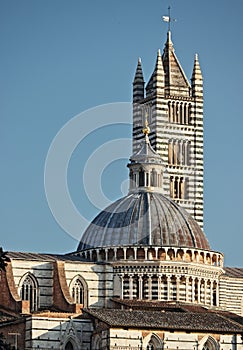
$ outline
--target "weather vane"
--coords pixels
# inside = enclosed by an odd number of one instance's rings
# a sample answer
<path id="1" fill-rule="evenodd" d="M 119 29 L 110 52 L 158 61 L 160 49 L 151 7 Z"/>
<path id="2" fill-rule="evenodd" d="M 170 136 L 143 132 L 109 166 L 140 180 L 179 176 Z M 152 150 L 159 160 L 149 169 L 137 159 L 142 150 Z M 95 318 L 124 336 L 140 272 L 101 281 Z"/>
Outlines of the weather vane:
<path id="1" fill-rule="evenodd" d="M 168 23 L 168 31 L 170 31 L 170 25 L 172 21 L 175 22 L 176 20 L 177 19 L 172 19 L 171 16 L 171 8 L 169 5 L 168 10 L 168 15 L 162 17 L 163 21 Z"/>

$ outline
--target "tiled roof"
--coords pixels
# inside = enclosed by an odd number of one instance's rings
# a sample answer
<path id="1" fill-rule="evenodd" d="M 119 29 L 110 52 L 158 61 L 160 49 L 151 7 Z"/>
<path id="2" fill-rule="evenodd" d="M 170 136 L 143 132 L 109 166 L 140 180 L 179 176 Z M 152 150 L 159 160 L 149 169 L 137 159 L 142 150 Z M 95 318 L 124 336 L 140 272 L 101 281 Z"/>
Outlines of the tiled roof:
<path id="1" fill-rule="evenodd" d="M 19 252 L 8 252 L 7 255 L 10 259 L 21 260 L 50 261 L 54 261 L 58 260 L 65 261 L 83 262 L 85 260 L 80 257 L 80 256 L 65 254 L 47 254 L 37 253 Z"/>
<path id="2" fill-rule="evenodd" d="M 126 308 L 130 308 L 137 309 L 137 308 L 141 309 L 159 309 L 157 310 L 167 309 L 165 310 L 171 309 L 180 311 L 181 308 L 178 302 L 171 302 L 161 301 L 153 300 L 155 301 L 143 300 L 138 300 L 134 299 L 132 300 L 124 299 L 114 298 L 111 300 L 119 305 L 122 305 L 126 307 Z"/>
<path id="3" fill-rule="evenodd" d="M 0 313 L 0 324 L 3 322 L 10 321 L 15 319 L 15 317 L 7 315 L 8 314 L 4 314 Z"/>
<path id="4" fill-rule="evenodd" d="M 134 299 L 132 300 L 124 299 L 114 298 L 112 299 L 116 304 L 124 306 L 123 307 L 136 310 L 137 309 L 148 310 L 161 310 L 169 311 L 188 312 L 186 311 L 195 312 L 207 312 L 209 308 L 202 307 L 204 306 L 190 304 L 174 301 L 161 301 L 153 300 L 155 301 L 142 300 L 138 300 Z"/>
<path id="5" fill-rule="evenodd" d="M 139 310 L 129 310 L 107 309 L 88 309 L 84 311 L 112 327 L 121 327 L 125 328 L 129 327 L 146 329 L 146 328 L 175 330 L 215 332 L 234 333 L 243 333 L 243 326 L 219 314 L 212 312 L 171 312 Z"/>
<path id="6" fill-rule="evenodd" d="M 12 322 L 22 322 L 24 318 L 21 316 L 12 316 L 14 315 L 3 311 L 0 311 L 0 327 Z"/>
<path id="7" fill-rule="evenodd" d="M 224 269 L 226 273 L 226 276 L 239 278 L 243 278 L 243 268 L 229 267 L 225 267 Z"/>
<path id="8" fill-rule="evenodd" d="M 45 318 L 76 318 L 81 315 L 80 314 L 78 315 L 75 313 L 60 312 L 54 311 L 54 312 L 50 310 L 46 310 L 44 311 L 39 311 L 32 314 L 32 317 Z"/>
<path id="9" fill-rule="evenodd" d="M 229 319 L 230 319 L 235 322 L 240 323 L 238 324 L 243 325 L 243 317 L 231 312 L 227 311 L 223 311 L 217 310 L 217 314 L 221 315 Z"/>

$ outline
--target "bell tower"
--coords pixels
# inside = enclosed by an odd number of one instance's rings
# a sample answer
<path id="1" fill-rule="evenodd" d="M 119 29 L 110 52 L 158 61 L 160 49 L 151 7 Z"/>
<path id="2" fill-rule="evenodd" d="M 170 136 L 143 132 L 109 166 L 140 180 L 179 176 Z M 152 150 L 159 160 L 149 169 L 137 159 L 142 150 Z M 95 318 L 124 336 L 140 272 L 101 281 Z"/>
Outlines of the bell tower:
<path id="1" fill-rule="evenodd" d="M 164 195 L 172 199 L 187 210 L 197 221 L 203 229 L 203 80 L 197 54 L 195 55 L 193 71 L 190 84 L 183 70 L 175 53 L 170 30 L 168 30 L 166 43 L 162 54 L 158 51 L 155 66 L 152 74 L 146 85 L 144 79 L 141 60 L 139 58 L 133 83 L 133 153 L 138 152 L 140 141 L 143 137 L 141 130 L 145 122 L 145 115 L 148 115 L 148 121 L 151 132 L 149 136 L 152 147 L 156 150 L 162 158 L 164 167 L 163 184 L 163 191 Z"/>

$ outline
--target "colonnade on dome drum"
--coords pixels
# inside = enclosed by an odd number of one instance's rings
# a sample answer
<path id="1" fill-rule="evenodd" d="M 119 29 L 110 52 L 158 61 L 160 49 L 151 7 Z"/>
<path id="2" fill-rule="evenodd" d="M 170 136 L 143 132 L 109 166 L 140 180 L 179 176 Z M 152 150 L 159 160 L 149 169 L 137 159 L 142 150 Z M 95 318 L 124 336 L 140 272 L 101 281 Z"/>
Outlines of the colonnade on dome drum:
<path id="1" fill-rule="evenodd" d="M 157 274 L 149 273 L 136 273 L 128 272 L 130 273 L 123 272 L 125 273 L 117 273 L 120 279 L 121 293 L 119 297 L 122 299 L 139 300 L 177 301 L 201 304 L 211 306 L 219 306 L 219 284 L 218 277 L 212 277 L 190 276 L 186 274 L 165 274 L 161 273 Z"/>
<path id="2" fill-rule="evenodd" d="M 83 258 L 90 261 L 106 261 L 129 260 L 145 260 L 189 262 L 200 264 L 208 265 L 212 266 L 223 267 L 223 256 L 220 252 L 208 251 L 202 249 L 194 248 L 177 247 L 143 246 L 129 246 L 125 247 L 123 246 L 121 247 L 113 247 L 89 249 L 81 251 L 76 254 L 80 255 Z"/>
<path id="3" fill-rule="evenodd" d="M 122 299 L 139 300 L 175 301 L 193 303 L 209 306 L 219 306 L 219 280 L 220 276 L 223 272 L 223 255 L 218 252 L 211 251 L 195 248 L 143 246 L 124 246 L 122 247 L 105 247 L 80 251 L 78 254 L 83 258 L 87 260 L 105 262 L 113 265 L 115 296 Z"/>

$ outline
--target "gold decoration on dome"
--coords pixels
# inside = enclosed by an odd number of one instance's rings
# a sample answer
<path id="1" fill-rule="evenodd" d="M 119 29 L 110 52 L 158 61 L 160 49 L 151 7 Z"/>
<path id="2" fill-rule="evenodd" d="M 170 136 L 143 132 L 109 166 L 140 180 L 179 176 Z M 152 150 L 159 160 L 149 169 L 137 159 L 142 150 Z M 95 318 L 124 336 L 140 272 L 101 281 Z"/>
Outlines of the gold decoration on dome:
<path id="1" fill-rule="evenodd" d="M 148 125 L 149 125 L 148 122 L 148 113 L 146 113 L 145 116 L 145 126 L 142 130 L 142 131 L 144 135 L 148 135 L 150 133 L 150 129 Z"/>

